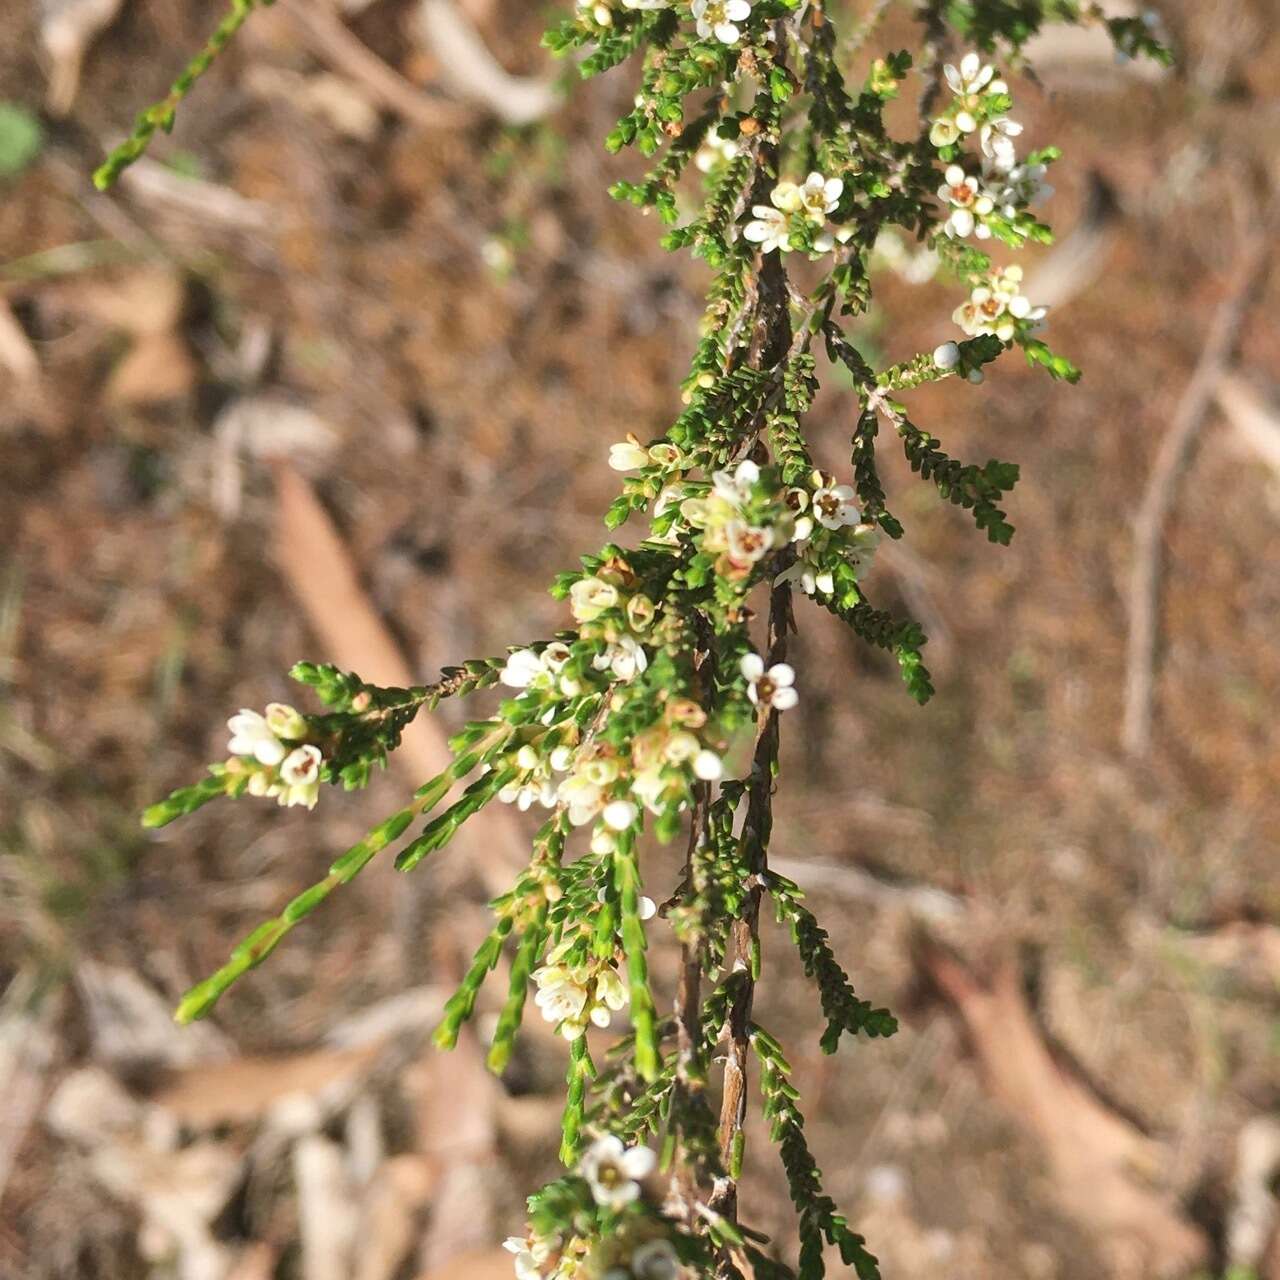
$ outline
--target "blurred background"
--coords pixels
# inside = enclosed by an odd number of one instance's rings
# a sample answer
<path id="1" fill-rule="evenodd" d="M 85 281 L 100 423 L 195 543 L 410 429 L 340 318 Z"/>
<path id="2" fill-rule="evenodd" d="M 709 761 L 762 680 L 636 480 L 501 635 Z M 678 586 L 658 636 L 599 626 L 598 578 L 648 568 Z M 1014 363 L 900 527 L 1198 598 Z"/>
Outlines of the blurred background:
<path id="1" fill-rule="evenodd" d="M 446 705 L 365 794 L 326 793 L 313 816 L 246 799 L 146 835 L 139 810 L 225 753 L 225 718 L 239 707 L 302 698 L 283 674 L 298 657 L 337 661 L 383 682 L 431 678 L 441 664 L 549 633 L 563 622 L 543 585 L 603 538 L 598 515 L 616 489 L 607 444 L 665 429 L 696 333 L 705 269 L 657 248 L 658 227 L 604 194 L 636 164 L 599 146 L 632 91 L 629 69 L 563 94 L 537 39 L 553 10 L 508 0 L 284 0 L 254 17 L 150 154 L 107 196 L 88 175 L 211 30 L 216 6 L 192 0 L 0 0 L 0 1133 L 0 1277 L 122 1280 L 431 1280 L 511 1274 L 497 1241 L 522 1225 L 522 1195 L 553 1174 L 564 1049 L 537 1019 L 503 1081 L 481 1070 L 483 1032 L 444 1058 L 426 1040 L 527 830 L 522 814 L 492 814 L 412 878 L 375 864 L 192 1030 L 169 1022 L 175 997 L 425 777 L 462 708 Z M 1073 31 L 1038 39 L 1014 93 L 1028 143 L 1064 148 L 1049 213 L 1060 243 L 1029 256 L 1027 294 L 1051 305 L 1050 342 L 1087 371 L 1076 389 L 1005 359 L 980 389 L 950 383 L 912 395 L 912 418 L 963 459 L 1019 461 L 1012 547 L 995 548 L 884 450 L 892 504 L 909 529 L 874 568 L 875 601 L 923 621 L 939 695 L 921 711 L 886 662 L 816 609 L 800 608 L 801 709 L 786 716 L 777 862 L 803 885 L 861 993 L 902 1016 L 899 1036 L 820 1055 L 816 1001 L 783 934 L 767 930 L 758 1018 L 787 1040 L 829 1189 L 869 1238 L 889 1277 L 1280 1277 L 1275 1190 L 1280 1172 L 1280 645 L 1280 334 L 1267 228 L 1280 153 L 1280 23 L 1274 0 L 1167 0 L 1158 10 L 1182 56 L 1174 73 L 1115 61 L 1104 41 Z M 911 262 L 886 265 L 875 309 L 855 334 L 873 360 L 892 361 L 955 336 L 956 285 L 910 282 Z M 753 1122 L 744 1211 L 789 1250 L 791 1214 L 767 1133 Z M 809 429 L 824 465 L 843 471 L 856 405 L 831 371 Z M 878 48 L 911 41 L 910 5 L 890 5 Z M 675 958 L 656 948 L 656 982 L 670 992 Z"/>

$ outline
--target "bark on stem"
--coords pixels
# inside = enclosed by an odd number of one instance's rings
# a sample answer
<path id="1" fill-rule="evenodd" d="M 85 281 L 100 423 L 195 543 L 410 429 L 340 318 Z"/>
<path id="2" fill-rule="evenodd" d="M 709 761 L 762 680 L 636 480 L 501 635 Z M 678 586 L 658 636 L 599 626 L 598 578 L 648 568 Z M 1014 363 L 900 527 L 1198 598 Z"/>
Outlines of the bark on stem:
<path id="1" fill-rule="evenodd" d="M 779 733 L 777 713 L 770 708 L 761 708 L 751 781 L 747 796 L 747 810 L 741 838 L 750 886 L 742 913 L 732 924 L 733 968 L 738 984 L 731 1004 L 726 1027 L 724 1079 L 719 1132 L 720 1154 L 724 1172 L 713 1187 L 710 1208 L 733 1221 L 737 1218 L 737 1186 L 746 1110 L 750 1025 L 758 963 L 758 917 L 767 866 L 767 849 L 772 823 L 772 792 L 778 757 Z M 791 616 L 791 588 L 785 584 L 773 587 L 770 602 L 767 666 L 785 661 Z"/>

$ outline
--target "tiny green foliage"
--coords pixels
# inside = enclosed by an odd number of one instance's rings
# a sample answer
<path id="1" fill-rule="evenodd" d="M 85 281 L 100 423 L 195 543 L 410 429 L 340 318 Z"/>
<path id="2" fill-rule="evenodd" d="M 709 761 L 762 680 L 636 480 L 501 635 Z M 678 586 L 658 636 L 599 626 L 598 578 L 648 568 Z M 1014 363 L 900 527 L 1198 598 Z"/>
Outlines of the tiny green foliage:
<path id="1" fill-rule="evenodd" d="M 158 130 L 171 133 L 178 108 L 201 78 L 240 29 L 255 9 L 273 4 L 275 0 L 231 0 L 230 8 L 200 52 L 192 58 L 176 79 L 166 97 L 143 110 L 137 117 L 131 135 L 111 152 L 92 177 L 98 190 L 106 190 L 116 182 L 123 171 L 145 154 Z"/>
<path id="2" fill-rule="evenodd" d="M 491 905 L 493 921 L 434 1031 L 440 1049 L 454 1048 L 480 1009 L 492 1009 L 488 1068 L 504 1073 L 516 1053 L 529 999 L 566 1045 L 559 1177 L 530 1197 L 527 1236 L 510 1242 L 519 1274 L 551 1279 L 693 1275 L 819 1280 L 832 1250 L 860 1280 L 878 1277 L 877 1261 L 823 1188 L 783 1045 L 752 1018 L 757 986 L 770 976 L 760 917 L 772 906 L 816 992 L 825 1027 L 814 1039 L 828 1055 L 895 1033 L 895 1017 L 858 992 L 798 884 L 769 869 L 783 725 L 806 696 L 807 670 L 788 661 L 789 636 L 821 615 L 893 658 L 909 696 L 922 705 L 935 695 L 921 624 L 873 604 L 878 549 L 909 532 L 891 510 L 911 476 L 888 485 L 879 450 L 900 447 L 910 470 L 1000 548 L 1015 534 L 1006 509 L 1021 472 L 1009 461 L 954 458 L 912 399 L 925 386 L 961 409 L 978 403 L 987 368 L 1015 350 L 1059 382 L 1081 374 L 1045 343 L 1046 310 L 1025 293 L 1020 250 L 1053 237 L 1041 214 L 1057 147 L 1022 149 L 1017 93 L 1000 70 L 1046 22 L 1104 23 L 1100 9 L 1086 0 L 934 0 L 918 8 L 917 49 L 874 49 L 875 18 L 846 27 L 841 5 L 789 0 L 589 0 L 549 30 L 543 43 L 589 78 L 629 63 L 635 89 L 602 145 L 644 158 L 609 194 L 657 217 L 663 246 L 705 263 L 706 307 L 666 430 L 627 435 L 608 450 L 620 489 L 602 517 L 609 540 L 551 581 L 564 628 L 493 657 L 468 659 L 421 686 L 385 689 L 331 665 L 299 662 L 291 674 L 321 709 L 308 713 L 278 702 L 230 716 L 226 757 L 142 815 L 157 828 L 223 797 L 314 808 L 325 790 L 363 788 L 415 722 L 448 698 L 477 697 L 484 708 L 449 740 L 450 764 L 232 951 L 225 965 L 182 998 L 178 1020 L 198 1018 L 380 852 L 397 843 L 396 867 L 410 873 L 493 804 L 542 813 L 526 864 Z M 796 1265 L 761 1247 L 744 1190 L 752 1072 L 797 1214 Z M 887 272 L 914 286 L 938 277 L 950 289 L 954 338 L 887 364 L 880 352 L 896 349 L 881 284 Z M 236 0 L 212 38 L 94 178 L 104 187 L 141 154 L 261 0 Z M 1148 22 L 1105 20 L 1121 52 L 1166 58 L 1161 34 Z M 820 385 L 833 371 L 857 401 L 849 422 L 813 422 Z M 655 938 L 668 932 L 681 951 L 674 984 L 648 963 Z M 663 882 L 653 846 L 679 842 L 684 868 Z M 885 109 L 911 87 L 925 105 L 917 121 Z M 817 464 L 842 437 L 850 450 L 842 474 Z M 952 35 L 973 47 L 950 64 L 935 55 Z"/>
<path id="3" fill-rule="evenodd" d="M 39 154 L 43 145 L 43 131 L 38 117 L 22 105 L 11 102 L 0 101 L 0 178 L 16 176 L 26 169 Z"/>

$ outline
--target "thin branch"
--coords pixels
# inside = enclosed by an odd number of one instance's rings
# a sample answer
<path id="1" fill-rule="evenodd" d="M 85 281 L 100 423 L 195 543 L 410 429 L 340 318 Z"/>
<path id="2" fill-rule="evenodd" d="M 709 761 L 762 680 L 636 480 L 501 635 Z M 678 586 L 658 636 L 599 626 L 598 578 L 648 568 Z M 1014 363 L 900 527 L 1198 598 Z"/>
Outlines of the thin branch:
<path id="1" fill-rule="evenodd" d="M 1231 364 L 1245 315 L 1264 278 L 1271 245 L 1265 231 L 1255 234 L 1242 249 L 1224 299 L 1215 315 L 1195 370 L 1184 391 L 1169 428 L 1161 442 L 1134 525 L 1134 554 L 1128 596 L 1128 648 L 1122 740 L 1125 753 L 1134 760 L 1146 757 L 1151 745 L 1160 590 L 1163 566 L 1163 531 L 1182 475 L 1191 458 L 1194 445 L 1210 413 L 1219 384 Z"/>

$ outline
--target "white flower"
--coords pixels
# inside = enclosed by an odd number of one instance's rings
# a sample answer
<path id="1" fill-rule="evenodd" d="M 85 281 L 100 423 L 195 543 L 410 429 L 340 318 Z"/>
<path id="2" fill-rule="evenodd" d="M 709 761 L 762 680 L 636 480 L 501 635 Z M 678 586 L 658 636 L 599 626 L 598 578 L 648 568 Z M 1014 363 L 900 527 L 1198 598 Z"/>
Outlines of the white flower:
<path id="1" fill-rule="evenodd" d="M 953 319 L 968 335 L 999 334 L 1000 318 L 1006 309 L 1003 301 L 993 295 L 992 290 L 984 286 L 973 288 L 969 300 L 958 307 L 953 314 Z M 1013 326 L 1008 324 L 1009 333 L 1012 337 Z"/>
<path id="2" fill-rule="evenodd" d="M 980 131 L 980 143 L 983 154 L 992 161 L 995 168 L 1006 173 L 1016 166 L 1016 149 L 1012 139 L 1020 135 L 1023 130 L 1022 124 L 1005 116 L 982 124 Z"/>
<path id="3" fill-rule="evenodd" d="M 611 445 L 608 463 L 611 469 L 621 472 L 636 470 L 649 464 L 649 452 L 633 437 L 629 436 L 627 440 Z"/>
<path id="4" fill-rule="evenodd" d="M 855 229 L 849 226 L 838 226 L 832 231 L 823 231 L 816 236 L 814 242 L 814 250 L 818 253 L 824 253 L 832 251 L 837 244 L 846 244 L 854 237 Z"/>
<path id="5" fill-rule="evenodd" d="M 710 749 L 702 749 L 693 759 L 693 771 L 696 777 L 705 781 L 718 781 L 723 775 L 724 768 L 722 758 Z"/>
<path id="6" fill-rule="evenodd" d="M 278 798 L 280 804 L 287 806 L 303 805 L 309 809 L 314 808 L 318 798 L 320 775 L 323 757 L 318 748 L 308 744 L 295 749 L 281 763 L 279 772 L 282 785 Z"/>
<path id="7" fill-rule="evenodd" d="M 736 44 L 742 34 L 737 24 L 750 16 L 751 8 L 750 0 L 693 0 L 692 11 L 699 37 L 705 39 L 714 34 L 715 38 L 726 45 Z"/>
<path id="8" fill-rule="evenodd" d="M 639 1246 L 633 1253 L 630 1262 L 630 1272 L 635 1280 L 675 1280 L 679 1273 L 679 1259 L 670 1241 L 663 1239 L 656 1239 Z"/>
<path id="9" fill-rule="evenodd" d="M 639 917 L 643 922 L 653 918 L 657 913 L 657 905 L 651 898 L 641 895 L 638 901 L 638 913 Z M 622 1006 L 619 1005 L 610 1007 L 620 1008 Z"/>
<path id="10" fill-rule="evenodd" d="M 792 582 L 799 585 L 803 593 L 809 596 L 820 595 L 830 595 L 834 590 L 834 577 L 832 571 L 821 568 L 815 557 L 814 549 L 809 545 L 803 545 L 798 559 L 775 579 L 776 583 Z"/>
<path id="11" fill-rule="evenodd" d="M 249 756 L 266 766 L 276 766 L 286 757 L 287 749 L 278 739 L 265 718 L 257 712 L 243 708 L 238 714 L 230 718 L 227 723 L 231 736 L 228 746 L 229 754 L 237 756 Z"/>
<path id="12" fill-rule="evenodd" d="M 1048 168 L 1042 164 L 1017 166 L 1001 177 L 1003 184 L 996 194 L 996 200 L 1007 217 L 1012 218 L 1019 208 L 1032 207 L 1053 195 L 1053 187 L 1044 181 Z"/>
<path id="13" fill-rule="evenodd" d="M 940 148 L 952 145 L 959 139 L 961 130 L 952 118 L 944 116 L 934 120 L 930 132 L 930 141 L 935 147 Z"/>
<path id="14" fill-rule="evenodd" d="M 857 525 L 843 547 L 849 564 L 852 565 L 854 581 L 860 581 L 869 569 L 876 550 L 880 543 L 882 535 L 878 527 L 872 524 L 866 523 Z"/>
<path id="15" fill-rule="evenodd" d="M 607 649 L 592 660 L 592 667 L 597 670 L 610 670 L 617 680 L 628 682 L 647 669 L 648 659 L 645 649 L 635 638 L 629 635 L 623 635 L 616 641 L 608 645 Z"/>
<path id="16" fill-rule="evenodd" d="M 713 130 L 705 137 L 694 158 L 695 166 L 703 173 L 710 172 L 718 163 L 730 161 L 736 157 L 739 149 L 736 140 L 721 137 L 718 132 Z"/>
<path id="17" fill-rule="evenodd" d="M 943 229 L 952 237 L 964 238 L 977 231 L 979 238 L 988 238 L 991 232 L 979 220 L 992 212 L 995 206 L 990 196 L 980 193 L 978 181 L 975 177 L 966 174 L 961 166 L 952 164 L 945 171 L 945 182 L 938 192 L 939 199 L 949 206 L 951 211 Z"/>
<path id="18" fill-rule="evenodd" d="M 951 90 L 958 96 L 965 96 L 978 93 L 990 83 L 994 76 L 994 67 L 988 64 L 983 65 L 977 52 L 970 52 L 963 57 L 958 68 L 950 63 L 944 66 L 944 75 Z"/>
<path id="19" fill-rule="evenodd" d="M 661 813 L 664 806 L 662 802 L 669 785 L 659 764 L 639 771 L 632 775 L 631 786 L 632 793 L 652 812 Z"/>
<path id="20" fill-rule="evenodd" d="M 776 250 L 782 253 L 789 253 L 792 247 L 790 242 L 787 216 L 777 209 L 762 205 L 757 205 L 752 208 L 754 219 L 746 224 L 743 230 L 743 237 L 751 242 L 760 244 L 762 254 Z"/>
<path id="21" fill-rule="evenodd" d="M 773 531 L 766 527 L 752 526 L 741 520 L 732 520 L 726 523 L 724 530 L 730 557 L 740 564 L 752 564 L 763 558 L 773 543 Z"/>
<path id="22" fill-rule="evenodd" d="M 534 971 L 532 977 L 539 988 L 534 999 L 545 1020 L 554 1024 L 564 1022 L 575 1023 L 579 1022 L 587 1004 L 587 990 L 568 969 L 560 965 L 546 965 Z"/>
<path id="23" fill-rule="evenodd" d="M 712 477 L 712 494 L 736 506 L 748 501 L 760 476 L 760 470 L 756 463 L 748 459 L 739 463 L 733 471 L 723 470 L 715 472 Z"/>
<path id="24" fill-rule="evenodd" d="M 958 345 L 954 342 L 946 342 L 934 349 L 933 356 L 933 361 L 936 367 L 943 370 L 950 370 L 955 368 L 960 364 L 961 356 Z"/>
<path id="25" fill-rule="evenodd" d="M 861 515 L 853 504 L 856 494 L 850 485 L 837 485 L 819 488 L 814 494 L 812 507 L 814 515 L 823 527 L 834 530 L 849 525 L 858 524 Z"/>
<path id="26" fill-rule="evenodd" d="M 632 827 L 640 815 L 636 805 L 626 800 L 614 800 L 603 808 L 602 819 L 607 827 L 618 832 L 624 831 Z"/>
<path id="27" fill-rule="evenodd" d="M 611 1024 L 611 1012 L 620 1011 L 629 1002 L 629 993 L 616 971 L 611 968 L 603 968 L 596 974 L 595 989 L 595 998 L 589 1018 L 595 1026 L 606 1028 Z"/>
<path id="28" fill-rule="evenodd" d="M 810 220 L 821 226 L 826 221 L 826 215 L 835 209 L 843 192 L 844 186 L 843 180 L 839 178 L 826 178 L 819 172 L 815 171 L 810 173 L 799 189 L 801 206 Z"/>
<path id="29" fill-rule="evenodd" d="M 654 1152 L 643 1146 L 627 1149 L 619 1138 L 613 1135 L 608 1135 L 597 1140 L 584 1154 L 579 1165 L 579 1173 L 588 1181 L 596 1203 L 617 1210 L 636 1200 L 640 1194 L 640 1182 L 655 1169 L 657 1161 Z"/>
<path id="30" fill-rule="evenodd" d="M 546 673 L 542 657 L 532 649 L 521 649 L 510 654 L 499 676 L 500 681 L 509 687 L 520 689 L 528 688 L 541 676 Z"/>
<path id="31" fill-rule="evenodd" d="M 592 621 L 605 611 L 616 606 L 620 599 L 620 593 L 616 587 L 596 577 L 588 577 L 575 582 L 570 590 L 571 609 L 576 620 L 580 622 Z"/>
<path id="32" fill-rule="evenodd" d="M 289 740 L 298 740 L 306 736 L 306 719 L 294 708 L 286 704 L 270 703 L 266 708 L 264 717 L 268 728 L 278 738 Z"/>
<path id="33" fill-rule="evenodd" d="M 747 653 L 741 660 L 740 669 L 748 684 L 748 695 L 753 703 L 781 711 L 794 707 L 798 701 L 798 695 L 793 687 L 795 676 L 793 668 L 785 663 L 776 664 L 766 671 L 763 660 L 757 653 Z"/>
<path id="34" fill-rule="evenodd" d="M 581 826 L 593 820 L 604 804 L 603 794 L 599 785 L 579 773 L 575 773 L 562 781 L 557 790 L 558 801 L 566 806 L 571 824 L 575 826 Z"/>
<path id="35" fill-rule="evenodd" d="M 504 1241 L 503 1247 L 514 1255 L 514 1267 L 517 1280 L 543 1280 L 544 1274 L 542 1268 L 550 1256 L 549 1247 L 543 1242 L 526 1240 L 520 1237 L 511 1237 Z"/>

